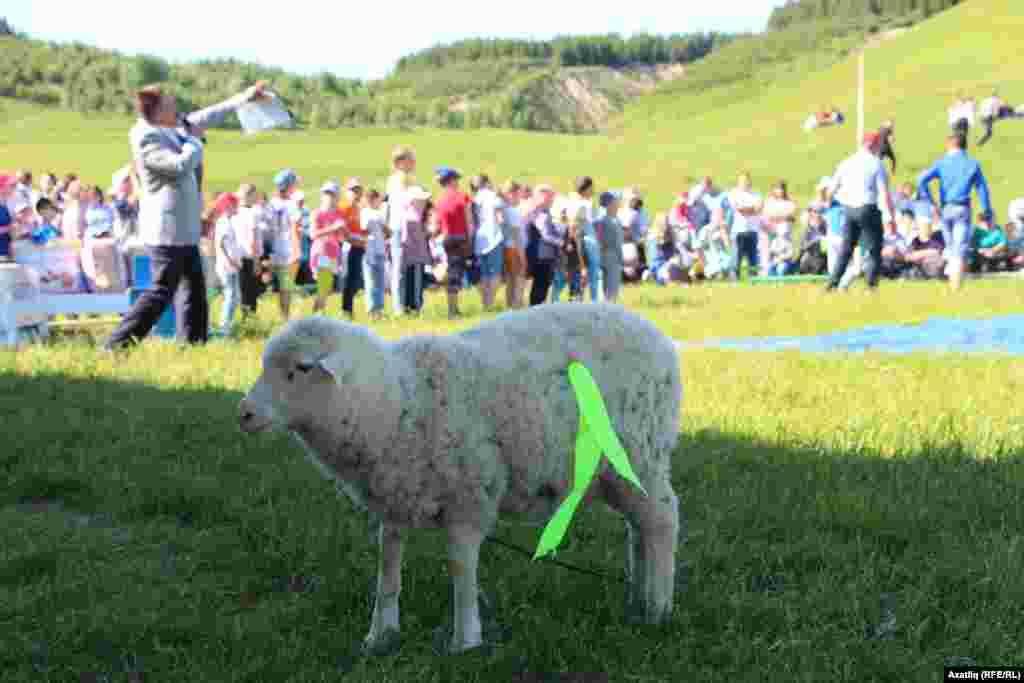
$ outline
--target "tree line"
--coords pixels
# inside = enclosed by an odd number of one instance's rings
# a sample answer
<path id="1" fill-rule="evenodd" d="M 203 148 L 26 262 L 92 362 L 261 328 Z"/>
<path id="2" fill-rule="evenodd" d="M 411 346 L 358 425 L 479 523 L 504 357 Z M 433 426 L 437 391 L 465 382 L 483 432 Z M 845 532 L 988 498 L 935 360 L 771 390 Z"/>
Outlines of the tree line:
<path id="1" fill-rule="evenodd" d="M 445 45 L 439 45 L 402 58 L 397 63 L 395 72 L 427 68 L 441 68 L 455 63 L 503 59 L 545 60 L 560 66 L 602 66 L 616 68 L 638 64 L 687 63 L 701 58 L 717 46 L 734 37 L 724 33 L 699 33 L 663 35 L 639 34 L 627 38 L 615 33 L 606 35 L 560 36 L 550 40 L 532 40 L 481 38 L 468 39 Z"/>
<path id="2" fill-rule="evenodd" d="M 782 30 L 795 25 L 827 19 L 854 19 L 868 17 L 905 17 L 911 20 L 921 20 L 958 4 L 962 0 L 788 0 L 785 4 L 774 9 L 768 21 L 768 31 Z"/>

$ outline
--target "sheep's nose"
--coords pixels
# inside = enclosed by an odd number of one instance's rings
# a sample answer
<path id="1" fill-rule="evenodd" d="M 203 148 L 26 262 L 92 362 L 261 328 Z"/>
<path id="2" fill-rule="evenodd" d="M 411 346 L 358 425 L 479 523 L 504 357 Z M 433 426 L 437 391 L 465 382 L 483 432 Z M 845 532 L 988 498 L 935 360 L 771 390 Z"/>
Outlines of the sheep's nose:
<path id="1" fill-rule="evenodd" d="M 239 416 L 240 424 L 244 426 L 252 422 L 255 417 L 255 413 L 248 407 L 247 403 L 243 400 L 239 406 Z"/>

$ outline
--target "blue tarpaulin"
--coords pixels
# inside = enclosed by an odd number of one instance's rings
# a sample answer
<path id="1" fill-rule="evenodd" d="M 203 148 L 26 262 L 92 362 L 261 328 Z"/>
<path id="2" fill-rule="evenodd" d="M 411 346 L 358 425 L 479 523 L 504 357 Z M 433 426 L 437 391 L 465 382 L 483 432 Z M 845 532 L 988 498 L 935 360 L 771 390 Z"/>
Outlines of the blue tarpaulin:
<path id="1" fill-rule="evenodd" d="M 919 325 L 883 325 L 812 337 L 774 337 L 712 340 L 703 342 L 698 346 L 754 351 L 798 350 L 805 352 L 856 352 L 873 351 L 899 353 L 922 352 L 985 353 L 997 352 L 1024 355 L 1024 315 L 1014 315 L 984 320 L 971 320 L 936 318 Z"/>

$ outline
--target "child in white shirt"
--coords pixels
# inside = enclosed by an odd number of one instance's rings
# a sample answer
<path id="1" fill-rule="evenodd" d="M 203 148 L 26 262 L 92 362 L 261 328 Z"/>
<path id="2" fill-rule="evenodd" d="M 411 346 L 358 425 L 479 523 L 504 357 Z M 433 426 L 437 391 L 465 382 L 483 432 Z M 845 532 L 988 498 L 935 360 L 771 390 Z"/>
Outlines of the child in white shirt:
<path id="1" fill-rule="evenodd" d="M 387 225 L 385 213 L 381 209 L 382 197 L 378 190 L 370 190 L 367 196 L 367 206 L 360 212 L 360 222 L 368 234 L 364 263 L 364 275 L 368 288 L 367 305 L 370 318 L 379 319 L 383 314 L 385 306 L 386 266 L 385 260 L 387 240 L 390 232 Z"/>
<path id="2" fill-rule="evenodd" d="M 238 213 L 238 200 L 234 195 L 226 194 L 218 198 L 215 209 L 220 216 L 216 224 L 214 242 L 216 258 L 216 272 L 223 284 L 224 298 L 220 330 L 223 335 L 230 334 L 234 316 L 241 299 L 240 277 L 241 261 L 244 255 L 239 240 L 235 224 Z"/>

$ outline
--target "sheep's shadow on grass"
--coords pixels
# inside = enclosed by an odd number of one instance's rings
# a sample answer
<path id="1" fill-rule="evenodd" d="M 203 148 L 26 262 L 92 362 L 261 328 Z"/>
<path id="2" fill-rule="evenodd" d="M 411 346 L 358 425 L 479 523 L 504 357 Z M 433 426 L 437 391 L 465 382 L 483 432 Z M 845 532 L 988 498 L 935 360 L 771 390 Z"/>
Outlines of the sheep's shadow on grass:
<path id="1" fill-rule="evenodd" d="M 359 643 L 368 627 L 377 552 L 368 539 L 367 520 L 309 467 L 297 446 L 284 434 L 244 438 L 236 426 L 239 393 L 215 388 L 169 389 L 136 382 L 0 373 L 0 412 L 8 445 L 0 453 L 0 547 L 0 595 L 36 595 L 9 614 L 14 639 L 0 653 L 0 667 L 30 676 L 123 671 L 125 657 L 160 669 L 173 660 L 211 657 L 206 640 L 224 638 L 234 618 L 279 615 L 274 627 L 233 641 L 211 670 L 238 665 L 246 656 L 263 661 L 281 639 L 309 641 L 309 653 L 280 650 L 278 666 L 391 670 L 409 658 L 447 668 L 463 661 L 466 672 L 604 670 L 628 663 L 601 653 L 672 644 L 671 653 L 627 668 L 638 675 L 669 675 L 682 668 L 744 671 L 755 655 L 743 653 L 782 628 L 801 628 L 813 646 L 817 631 L 840 622 L 865 649 L 871 642 L 915 637 L 918 659 L 864 650 L 863 667 L 883 665 L 912 677 L 924 658 L 940 667 L 943 657 L 969 656 L 979 661 L 1007 661 L 1010 656 L 992 630 L 973 635 L 956 632 L 952 615 L 1000 624 L 1006 587 L 1021 590 L 1017 560 L 992 558 L 991 548 L 1024 526 L 1022 506 L 1006 504 L 1024 493 L 1024 456 L 979 461 L 953 443 L 888 460 L 872 452 L 840 452 L 775 443 L 752 436 L 711 430 L 684 433 L 675 452 L 674 477 L 690 536 L 680 546 L 676 603 L 672 621 L 660 627 L 633 627 L 623 616 L 624 527 L 614 514 L 581 510 L 556 558 L 607 575 L 607 580 L 520 557 L 487 543 L 480 562 L 490 649 L 469 657 L 439 658 L 433 653 L 438 624 L 450 619 L 443 536 L 435 532 L 410 533 L 403 590 L 402 658 L 369 659 L 340 644 Z M 540 528 L 501 527 L 495 536 L 532 551 Z M 200 619 L 165 612 L 167 596 L 194 593 Z M 137 596 L 108 589 L 107 582 L 148 585 L 154 596 L 140 609 Z M 75 564 L 104 563 L 99 575 L 76 574 Z M 991 565 L 1008 576 L 978 584 Z M 725 654 L 708 643 L 727 641 L 741 645 Z M 779 615 L 801 609 L 802 628 Z M 99 627 L 88 616 L 98 609 L 111 617 Z M 759 652 L 757 662 L 784 657 L 786 653 Z"/>

